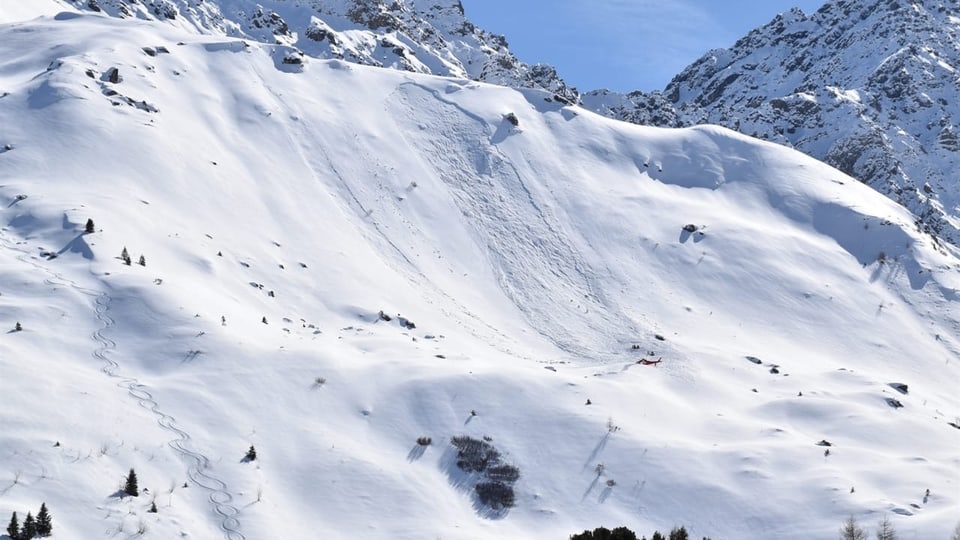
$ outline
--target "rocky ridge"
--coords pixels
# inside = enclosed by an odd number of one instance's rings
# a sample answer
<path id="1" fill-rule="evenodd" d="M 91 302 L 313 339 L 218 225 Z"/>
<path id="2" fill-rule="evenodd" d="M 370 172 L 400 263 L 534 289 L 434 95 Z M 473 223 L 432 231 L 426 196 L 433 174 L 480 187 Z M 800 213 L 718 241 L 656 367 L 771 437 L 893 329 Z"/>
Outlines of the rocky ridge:
<path id="1" fill-rule="evenodd" d="M 410 0 L 221 0 L 217 2 L 198 0 L 64 0 L 77 8 L 117 17 L 161 20 L 186 29 L 288 46 L 294 49 L 293 54 L 300 58 L 342 59 L 349 62 L 408 71 L 477 80 L 512 87 L 544 88 L 572 101 L 576 100 L 577 92 L 562 81 L 553 67 L 541 64 L 529 65 L 522 62 L 510 51 L 505 37 L 479 28 L 466 19 L 460 0 L 432 0 L 417 2 Z"/>
<path id="2" fill-rule="evenodd" d="M 707 123 L 717 124 L 801 150 L 864 182 L 910 209 L 919 219 L 917 225 L 926 232 L 956 244 L 960 241 L 960 144 L 956 126 L 960 116 L 960 12 L 956 3 L 937 0 L 831 0 L 810 16 L 797 9 L 777 16 L 768 24 L 749 33 L 730 48 L 710 51 L 674 78 L 662 92 L 620 94 L 604 91 L 593 91 L 582 97 L 584 106 L 629 122 L 675 127 Z"/>

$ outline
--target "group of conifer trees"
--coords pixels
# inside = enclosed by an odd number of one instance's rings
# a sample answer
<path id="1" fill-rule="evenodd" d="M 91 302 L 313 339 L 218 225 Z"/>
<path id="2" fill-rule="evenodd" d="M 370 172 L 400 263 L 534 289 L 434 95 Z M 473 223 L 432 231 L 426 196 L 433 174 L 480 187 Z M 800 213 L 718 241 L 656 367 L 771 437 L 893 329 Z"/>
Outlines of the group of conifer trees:
<path id="1" fill-rule="evenodd" d="M 43 502 L 35 518 L 30 511 L 27 514 L 21 526 L 16 512 L 13 512 L 10 522 L 6 530 L 7 534 L 11 540 L 31 540 L 37 537 L 46 537 L 51 535 L 52 531 L 52 519 L 46 506 Z"/>

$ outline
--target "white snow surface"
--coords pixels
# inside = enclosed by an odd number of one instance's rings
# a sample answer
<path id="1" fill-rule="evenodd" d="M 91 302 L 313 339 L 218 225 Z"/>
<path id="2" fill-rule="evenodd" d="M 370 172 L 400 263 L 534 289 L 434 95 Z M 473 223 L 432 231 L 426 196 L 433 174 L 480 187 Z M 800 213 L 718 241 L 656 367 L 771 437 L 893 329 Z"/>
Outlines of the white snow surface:
<path id="1" fill-rule="evenodd" d="M 563 538 L 587 528 L 625 525 L 645 535 L 683 523 L 695 539 L 834 538 L 843 519 L 853 514 L 869 529 L 886 514 L 904 538 L 947 538 L 959 519 L 960 472 L 960 368 L 960 257 L 916 230 L 914 215 L 864 185 L 798 152 L 711 126 L 672 131 L 621 123 L 549 99 L 549 93 L 310 58 L 290 65 L 291 48 L 194 33 L 171 24 L 77 12 L 54 2 L 0 0 L 0 329 L 0 411 L 0 518 L 49 506 L 57 538 L 311 539 L 316 538 Z M 514 508 L 496 511 L 477 503 L 473 487 L 480 477 L 459 472 L 450 437 L 485 437 L 520 471 Z M 148 492 L 136 498 L 117 495 L 131 466 Z M 250 444 L 257 448 L 257 461 L 241 460 Z M 135 262 L 118 260 L 125 247 Z M 902 395 L 890 383 L 910 385 Z"/>

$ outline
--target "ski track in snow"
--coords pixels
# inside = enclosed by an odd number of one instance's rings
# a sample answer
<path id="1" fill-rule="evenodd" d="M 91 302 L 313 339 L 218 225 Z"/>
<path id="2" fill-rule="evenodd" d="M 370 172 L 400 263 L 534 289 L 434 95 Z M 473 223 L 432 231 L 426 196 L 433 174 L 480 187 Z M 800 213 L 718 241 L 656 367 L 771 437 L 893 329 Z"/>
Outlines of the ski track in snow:
<path id="1" fill-rule="evenodd" d="M 239 511 L 232 503 L 233 499 L 225 482 L 208 472 L 211 466 L 209 458 L 203 454 L 190 448 L 191 435 L 176 425 L 176 418 L 162 411 L 159 404 L 145 386 L 136 379 L 116 374 L 120 364 L 107 355 L 116 350 L 116 343 L 103 334 L 116 324 L 108 313 L 112 298 L 106 293 L 98 293 L 78 286 L 68 281 L 68 285 L 86 294 L 96 294 L 96 317 L 104 326 L 92 333 L 92 338 L 101 345 L 91 355 L 105 363 L 101 370 L 110 377 L 121 379 L 118 386 L 127 390 L 129 394 L 138 400 L 140 406 L 156 414 L 158 426 L 177 436 L 167 444 L 190 463 L 187 472 L 188 477 L 193 483 L 211 492 L 208 498 L 220 520 L 220 527 L 227 540 L 245 540 L 245 536 L 240 532 Z"/>
<path id="2" fill-rule="evenodd" d="M 103 363 L 101 371 L 108 376 L 119 380 L 117 386 L 126 390 L 128 394 L 137 399 L 140 406 L 152 412 L 157 418 L 158 426 L 176 436 L 167 444 L 190 463 L 187 469 L 187 476 L 192 483 L 210 492 L 208 499 L 220 521 L 219 526 L 227 540 L 246 540 L 245 536 L 240 532 L 239 509 L 233 505 L 233 498 L 226 483 L 209 472 L 211 462 L 209 457 L 188 447 L 193 439 L 189 433 L 177 426 L 176 418 L 164 412 L 151 392 L 135 378 L 119 375 L 120 364 L 109 356 L 117 347 L 116 342 L 105 335 L 115 324 L 115 320 L 108 314 L 112 297 L 107 293 L 84 287 L 46 267 L 35 262 L 29 252 L 11 243 L 2 235 L 0 239 L 6 248 L 22 252 L 16 259 L 31 265 L 49 276 L 43 282 L 52 286 L 67 286 L 85 295 L 95 297 L 95 316 L 103 326 L 92 333 L 91 337 L 99 345 L 90 355 Z"/>

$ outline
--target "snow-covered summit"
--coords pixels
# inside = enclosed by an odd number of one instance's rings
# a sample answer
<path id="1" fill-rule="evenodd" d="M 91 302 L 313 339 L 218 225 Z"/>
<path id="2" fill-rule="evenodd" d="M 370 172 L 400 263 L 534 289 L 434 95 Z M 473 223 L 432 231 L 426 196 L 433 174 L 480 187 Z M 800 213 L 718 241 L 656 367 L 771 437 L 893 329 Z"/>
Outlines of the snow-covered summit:
<path id="1" fill-rule="evenodd" d="M 834 166 L 867 183 L 920 216 L 919 227 L 954 243 L 960 242 L 960 152 L 956 125 L 960 122 L 960 13 L 956 2 L 937 0 L 831 0 L 810 16 L 796 9 L 780 15 L 736 42 L 731 48 L 711 51 L 674 78 L 661 94 L 592 92 L 583 96 L 584 105 L 610 116 L 634 122 L 670 126 L 709 123 L 723 125 L 749 135 L 791 146 Z"/>

